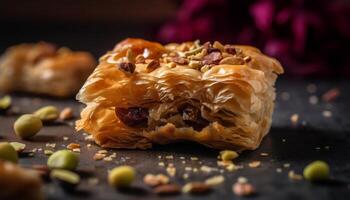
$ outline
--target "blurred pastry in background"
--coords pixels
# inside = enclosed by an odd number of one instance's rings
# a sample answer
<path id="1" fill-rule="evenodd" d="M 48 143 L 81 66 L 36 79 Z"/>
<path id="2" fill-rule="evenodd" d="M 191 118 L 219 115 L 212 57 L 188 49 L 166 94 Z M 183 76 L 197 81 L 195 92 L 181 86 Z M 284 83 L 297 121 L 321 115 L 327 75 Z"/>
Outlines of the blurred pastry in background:
<path id="1" fill-rule="evenodd" d="M 40 200 L 44 199 L 42 188 L 42 182 L 40 176 L 35 171 L 27 169 L 22 168 L 17 165 L 10 162 L 0 161 L 0 189 L 1 187 L 0 194 L 0 199 L 32 200 Z"/>
<path id="2" fill-rule="evenodd" d="M 73 51 L 65 47 L 59 48 L 52 44 L 43 42 L 32 44 L 21 44 L 8 48 L 4 54 L 0 58 L 0 92 L 8 93 L 11 92 L 22 92 L 46 95 L 57 97 L 67 97 L 74 96 L 95 67 L 95 60 L 91 54 L 87 52 Z"/>

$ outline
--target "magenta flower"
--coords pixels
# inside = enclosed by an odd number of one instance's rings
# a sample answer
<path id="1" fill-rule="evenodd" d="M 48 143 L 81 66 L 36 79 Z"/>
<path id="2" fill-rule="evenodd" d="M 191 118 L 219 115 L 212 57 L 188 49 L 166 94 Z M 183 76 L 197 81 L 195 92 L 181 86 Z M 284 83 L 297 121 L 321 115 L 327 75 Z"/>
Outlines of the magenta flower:
<path id="1" fill-rule="evenodd" d="M 288 74 L 301 76 L 328 75 L 345 75 L 349 76 L 350 72 L 349 68 L 350 60 L 346 52 L 348 47 L 344 45 L 350 42 L 350 3 L 343 0 L 335 0 L 331 1 L 325 0 L 314 1 L 310 0 L 242 0 L 238 1 L 220 0 L 184 0 L 174 20 L 167 23 L 161 28 L 158 34 L 158 38 L 164 42 L 179 42 L 197 39 L 206 40 L 219 40 L 225 42 L 255 45 L 262 49 L 265 53 L 277 57 L 284 65 Z"/>

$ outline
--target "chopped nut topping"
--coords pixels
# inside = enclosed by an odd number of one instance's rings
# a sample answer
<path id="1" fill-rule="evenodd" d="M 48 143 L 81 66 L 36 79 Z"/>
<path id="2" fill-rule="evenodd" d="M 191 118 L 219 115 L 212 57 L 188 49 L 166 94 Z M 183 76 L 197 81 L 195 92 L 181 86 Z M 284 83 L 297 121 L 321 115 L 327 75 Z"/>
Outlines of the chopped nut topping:
<path id="1" fill-rule="evenodd" d="M 145 57 L 142 55 L 137 55 L 135 59 L 135 64 L 144 63 L 145 63 Z"/>
<path id="2" fill-rule="evenodd" d="M 151 62 L 147 64 L 147 72 L 151 72 L 155 70 L 156 68 L 160 67 L 160 65 L 159 60 L 152 60 Z"/>
<path id="3" fill-rule="evenodd" d="M 196 69 L 197 68 L 202 66 L 202 63 L 199 61 L 195 61 L 193 60 L 189 62 L 189 67 Z"/>
<path id="4" fill-rule="evenodd" d="M 151 174 L 146 174 L 143 180 L 145 184 L 146 184 L 153 187 L 154 186 L 162 185 L 167 184 L 169 183 L 169 179 L 166 175 L 160 174 L 155 175 Z"/>
<path id="5" fill-rule="evenodd" d="M 131 63 L 135 63 L 135 57 L 133 52 L 132 49 L 128 49 L 126 53 L 127 60 Z"/>
<path id="6" fill-rule="evenodd" d="M 185 57 L 189 56 L 199 53 L 202 51 L 203 47 L 202 46 L 197 48 L 196 48 L 192 50 L 185 52 L 184 51 L 184 56 L 187 56 Z"/>
<path id="7" fill-rule="evenodd" d="M 250 56 L 246 56 L 242 59 L 246 62 L 250 62 L 251 61 L 251 57 Z"/>
<path id="8" fill-rule="evenodd" d="M 208 65 L 215 64 L 219 64 L 219 63 L 222 58 L 221 52 L 219 51 L 215 51 L 208 54 L 209 55 L 204 56 L 203 60 L 203 64 Z"/>
<path id="9" fill-rule="evenodd" d="M 203 73 L 209 70 L 210 70 L 210 65 L 203 65 L 205 66 L 201 67 L 201 72 Z"/>
<path id="10" fill-rule="evenodd" d="M 236 48 L 231 45 L 225 45 L 224 48 L 225 51 L 230 54 L 235 55 L 237 53 Z"/>
<path id="11" fill-rule="evenodd" d="M 71 143 L 67 145 L 67 149 L 72 150 L 78 148 L 80 148 L 80 144 L 76 143 Z"/>
<path id="12" fill-rule="evenodd" d="M 216 41 L 213 43 L 213 47 L 219 49 L 220 51 L 224 51 L 224 47 L 220 42 Z"/>
<path id="13" fill-rule="evenodd" d="M 184 58 L 180 57 L 175 57 L 171 58 L 171 61 L 176 63 L 177 64 L 183 65 L 188 64 L 188 60 Z"/>
<path id="14" fill-rule="evenodd" d="M 129 73 L 133 73 L 134 72 L 136 67 L 135 64 L 128 62 L 123 62 L 119 64 L 119 68 L 125 72 Z"/>
<path id="15" fill-rule="evenodd" d="M 241 58 L 233 56 L 231 56 L 229 57 L 223 58 L 220 62 L 219 64 L 225 64 L 236 65 L 240 65 L 244 64 L 244 60 Z"/>

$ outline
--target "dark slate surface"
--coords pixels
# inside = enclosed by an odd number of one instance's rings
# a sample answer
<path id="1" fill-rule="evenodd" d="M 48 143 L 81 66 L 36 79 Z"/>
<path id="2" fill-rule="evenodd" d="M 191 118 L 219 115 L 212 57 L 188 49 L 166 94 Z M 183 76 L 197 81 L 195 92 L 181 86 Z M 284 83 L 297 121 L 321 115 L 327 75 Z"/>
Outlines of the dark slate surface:
<path id="1" fill-rule="evenodd" d="M 91 157 L 101 148 L 94 145 L 90 148 L 85 147 L 88 142 L 84 140 L 84 134 L 76 134 L 72 125 L 59 123 L 45 127 L 32 141 L 25 141 L 28 150 L 34 148 L 51 149 L 45 147 L 46 143 L 56 143 L 56 150 L 61 149 L 71 142 L 77 142 L 82 144 L 79 169 L 89 172 L 84 175 L 81 183 L 75 193 L 67 193 L 53 183 L 45 184 L 44 191 L 48 199 L 92 199 L 96 200 L 103 199 L 241 199 L 232 193 L 232 185 L 239 176 L 243 176 L 256 186 L 258 194 L 247 199 L 276 199 L 280 200 L 315 199 L 319 200 L 350 199 L 350 108 L 349 104 L 350 100 L 350 81 L 341 80 L 335 81 L 322 81 L 280 80 L 277 85 L 277 101 L 273 124 L 270 132 L 257 151 L 246 151 L 234 162 L 245 167 L 235 172 L 224 172 L 225 180 L 224 184 L 215 187 L 210 194 L 199 196 L 193 196 L 185 194 L 171 197 L 158 197 L 151 193 L 150 189 L 142 183 L 142 177 L 147 173 L 166 173 L 164 167 L 158 166 L 158 162 L 173 163 L 177 169 L 177 176 L 171 181 L 180 184 L 190 181 L 201 181 L 221 172 L 204 173 L 200 171 L 196 173 L 191 172 L 188 181 L 182 178 L 185 166 L 198 167 L 204 165 L 216 167 L 218 151 L 214 150 L 192 143 L 173 144 L 164 146 L 156 146 L 152 149 L 146 151 L 138 150 L 109 150 L 110 154 L 115 151 L 118 157 L 111 162 L 95 161 Z M 320 184 L 312 184 L 306 181 L 293 181 L 288 178 L 288 171 L 293 170 L 298 173 L 302 173 L 303 168 L 307 163 L 319 159 L 325 160 L 330 164 L 332 181 Z M 106 183 L 107 170 L 122 164 L 133 165 L 138 173 L 134 188 L 130 191 L 118 191 L 109 187 Z M 14 108 L 23 113 L 28 113 L 42 106 L 52 104 L 62 108 L 66 106 L 73 107 L 77 116 L 82 105 L 72 100 L 58 100 L 42 97 L 32 97 L 25 95 L 13 95 L 14 101 Z M 19 141 L 14 135 L 12 127 L 17 115 L 0 116 L 0 140 Z M 309 96 L 314 95 L 320 97 L 326 90 L 339 86 L 341 94 L 333 103 L 326 103 L 321 100 L 315 105 L 309 104 Z M 20 159 L 20 165 L 27 166 L 34 164 L 46 164 L 47 156 L 42 152 L 37 152 L 33 158 L 24 157 Z M 316 83 L 317 89 L 316 94 L 311 94 L 305 89 L 309 83 Z M 290 116 L 295 113 L 299 114 L 299 122 L 297 126 L 291 126 Z M 254 160 L 262 161 L 260 168 L 249 168 L 248 163 Z M 98 177 L 99 181 L 97 185 L 88 184 L 89 177 Z M 332 117 L 327 118 L 322 115 L 323 110 L 328 110 L 332 112 Z M 174 160 L 158 159 L 159 155 L 163 156 L 174 155 Z M 180 156 L 184 156 L 186 160 L 186 165 L 181 162 Z M 190 161 L 192 156 L 199 157 L 199 161 Z M 260 156 L 261 152 L 270 153 L 267 157 Z M 290 163 L 289 169 L 282 166 L 286 163 Z M 282 168 L 282 173 L 277 173 L 276 168 Z M 64 136 L 70 137 L 68 141 L 63 141 Z M 281 98 L 286 96 L 290 96 L 288 100 Z"/>

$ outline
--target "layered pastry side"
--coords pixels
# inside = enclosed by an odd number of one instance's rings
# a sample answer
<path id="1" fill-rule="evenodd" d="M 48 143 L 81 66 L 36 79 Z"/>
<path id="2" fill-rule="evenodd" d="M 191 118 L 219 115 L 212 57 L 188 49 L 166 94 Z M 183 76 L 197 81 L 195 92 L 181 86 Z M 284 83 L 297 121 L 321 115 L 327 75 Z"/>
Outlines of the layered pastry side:
<path id="1" fill-rule="evenodd" d="M 277 75 L 283 73 L 283 69 L 278 61 L 261 53 L 258 49 L 249 46 L 231 45 L 224 45 L 218 42 L 202 44 L 198 41 L 177 44 L 173 43 L 165 45 L 140 39 L 126 39 L 115 46 L 115 48 L 100 58 L 98 66 L 88 79 L 77 95 L 77 99 L 86 105 L 76 125 L 77 130 L 84 130 L 92 135 L 97 144 L 110 148 L 137 148 L 144 149 L 152 147 L 152 143 L 165 144 L 172 142 L 187 140 L 194 141 L 213 148 L 238 150 L 253 149 L 258 147 L 262 139 L 270 129 L 275 97 L 275 90 L 274 86 Z"/>
<path id="2" fill-rule="evenodd" d="M 6 93 L 13 92 L 22 92 L 47 95 L 57 97 L 68 97 L 76 95 L 83 84 L 96 65 L 95 60 L 91 54 L 86 52 L 72 51 L 66 47 L 58 48 L 52 44 L 43 42 L 33 44 L 22 44 L 11 47 L 0 57 L 0 92 Z"/>

